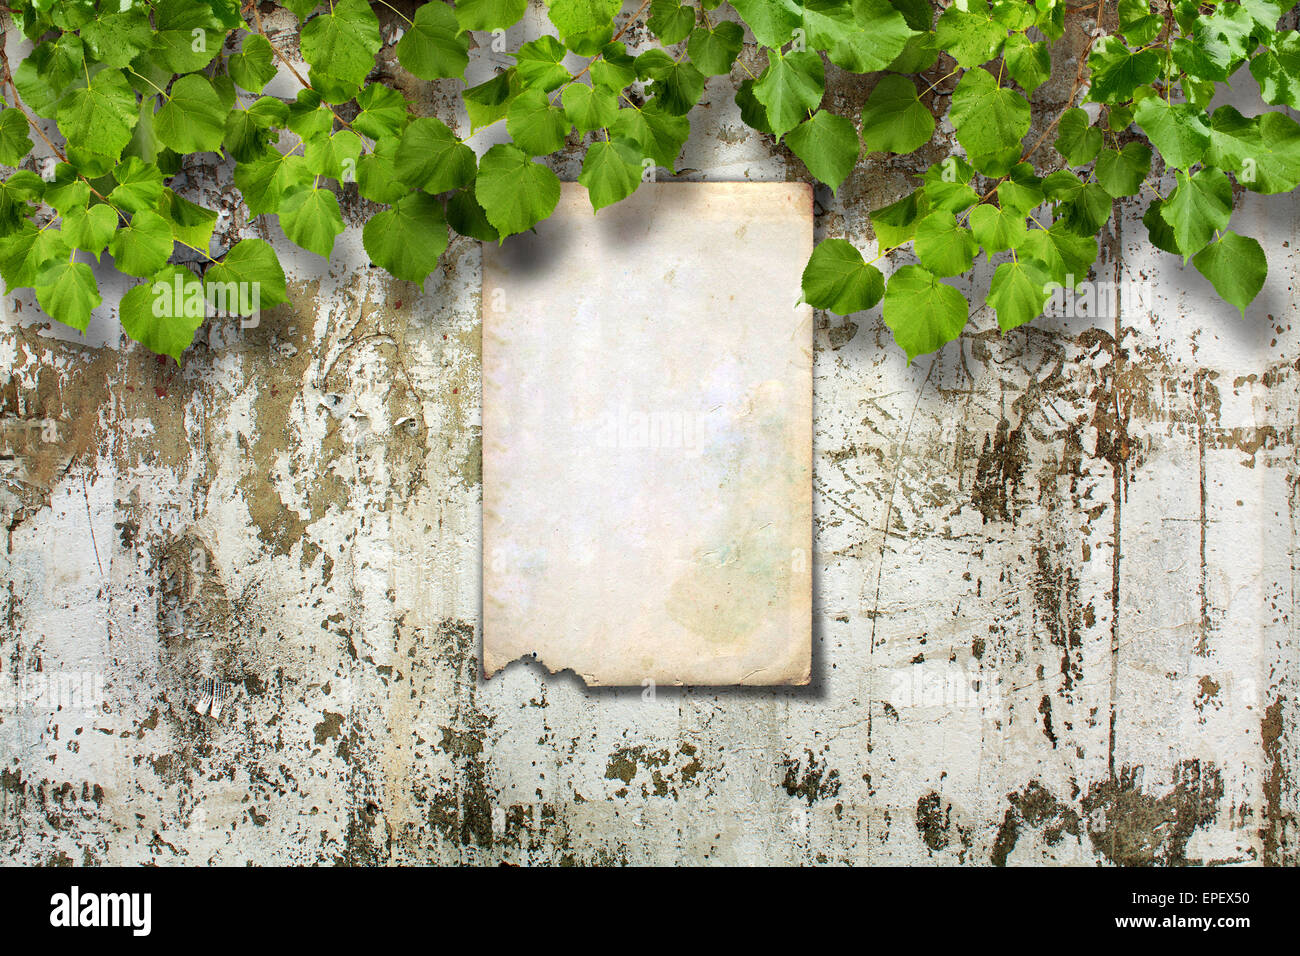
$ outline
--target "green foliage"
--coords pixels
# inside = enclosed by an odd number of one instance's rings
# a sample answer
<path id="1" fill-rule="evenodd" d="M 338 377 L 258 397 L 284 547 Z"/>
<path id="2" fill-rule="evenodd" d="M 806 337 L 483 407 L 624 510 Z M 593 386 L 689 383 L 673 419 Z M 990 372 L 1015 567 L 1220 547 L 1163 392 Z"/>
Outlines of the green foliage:
<path id="1" fill-rule="evenodd" d="M 32 43 L 15 65 L 0 110 L 0 162 L 15 171 L 0 179 L 0 277 L 10 289 L 27 286 L 53 318 L 83 330 L 101 299 L 91 258 L 139 280 L 120 302 L 122 328 L 145 347 L 179 360 L 206 316 L 194 295 L 163 295 L 162 289 L 216 290 L 257 285 L 262 308 L 288 300 L 284 273 L 272 244 L 254 237 L 214 246 L 217 213 L 180 186 L 191 163 L 225 159 L 248 217 L 275 216 L 288 241 L 326 258 L 350 219 L 363 215 L 362 243 L 373 264 L 399 279 L 423 284 L 455 235 L 496 243 L 532 228 L 554 210 L 561 188 L 548 156 L 566 150 L 596 212 L 633 194 L 651 166 L 675 170 L 699 103 L 729 97 L 729 75 L 742 122 L 784 144 L 820 183 L 838 191 L 867 152 L 876 164 L 921 151 L 899 167 L 925 170 L 902 197 L 867 213 L 878 244 L 873 260 L 839 237 L 818 244 L 802 276 L 805 302 L 841 314 L 877 308 L 910 360 L 959 336 L 973 304 L 945 279 L 969 274 L 981 253 L 993 264 L 986 300 L 1005 332 L 1040 315 L 1052 287 L 1086 279 L 1116 202 L 1146 203 L 1143 219 L 1152 244 L 1189 262 L 1242 314 L 1268 275 L 1261 247 L 1228 229 L 1237 193 L 1287 194 L 1300 185 L 1300 125 L 1283 110 L 1300 108 L 1300 33 L 1277 29 L 1290 4 L 1268 0 L 1226 0 L 1201 6 L 1118 0 L 1115 32 L 1090 41 L 1075 97 L 1058 116 L 1037 99 L 1068 18 L 1091 15 L 1060 0 L 701 0 L 652 0 L 630 15 L 618 0 L 549 0 L 545 10 L 553 32 L 503 50 L 496 42 L 525 15 L 527 0 L 430 0 L 411 9 L 365 0 L 284 0 L 298 23 L 298 48 L 265 26 L 266 9 L 225 0 L 18 0 L 4 17 Z M 826 92 L 825 64 L 872 77 L 859 113 Z M 1265 109 L 1209 108 L 1221 85 L 1239 72 L 1251 75 Z M 470 50 L 491 45 L 498 72 L 469 86 Z M 457 127 L 456 111 L 427 107 L 458 91 L 469 127 Z M 940 118 L 957 142 L 951 155 L 933 152 Z M 469 136 L 495 124 L 490 149 Z M 419 82 L 439 83 L 437 96 L 411 93 Z M 56 160 L 48 182 L 35 173 L 50 155 Z"/>

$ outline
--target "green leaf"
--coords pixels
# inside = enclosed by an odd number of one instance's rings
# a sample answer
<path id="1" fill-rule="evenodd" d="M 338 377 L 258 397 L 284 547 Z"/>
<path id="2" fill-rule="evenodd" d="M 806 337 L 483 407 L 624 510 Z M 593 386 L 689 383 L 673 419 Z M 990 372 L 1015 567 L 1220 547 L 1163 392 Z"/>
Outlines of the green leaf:
<path id="1" fill-rule="evenodd" d="M 1204 111 L 1187 104 L 1170 104 L 1156 95 L 1140 100 L 1135 111 L 1135 119 L 1168 165 L 1184 169 L 1202 160 L 1210 141 L 1210 130 Z"/>
<path id="2" fill-rule="evenodd" d="M 1118 16 L 1119 28 L 1129 43 L 1140 48 L 1151 42 L 1158 34 L 1164 22 L 1159 15 L 1153 14 L 1148 0 L 1118 0 Z"/>
<path id="3" fill-rule="evenodd" d="M 796 0 L 732 0 L 732 6 L 750 28 L 759 44 L 764 47 L 779 48 L 791 40 L 794 29 L 802 24 L 802 12 Z"/>
<path id="4" fill-rule="evenodd" d="M 582 55 L 590 55 L 598 50 L 608 42 L 613 31 L 612 20 L 622 7 L 622 0 L 551 0 L 548 16 L 569 48 Z"/>
<path id="5" fill-rule="evenodd" d="M 1076 235 L 1059 223 L 1054 223 L 1047 229 L 1031 229 L 1018 249 L 1019 257 L 1035 260 L 1043 265 L 1051 279 L 1063 285 L 1071 287 L 1086 279 L 1090 268 L 1098 254 L 1098 245 L 1095 237 Z"/>
<path id="6" fill-rule="evenodd" d="M 1176 172 L 1177 187 L 1162 203 L 1160 214 L 1173 230 L 1174 240 L 1185 262 L 1209 242 L 1215 231 L 1226 228 L 1232 212 L 1232 186 L 1226 175 L 1219 169 L 1207 167 L 1190 176 L 1180 170 Z"/>
<path id="7" fill-rule="evenodd" d="M 498 29 L 505 30 L 517 23 L 522 17 L 527 7 L 527 0 L 457 0 L 454 12 L 461 30 L 491 31 Z"/>
<path id="8" fill-rule="evenodd" d="M 373 216 L 363 228 L 363 245 L 371 261 L 385 269 L 396 278 L 421 284 L 437 268 L 439 259 L 449 242 L 448 228 L 441 203 L 426 193 L 417 192 L 409 195 L 388 209 Z"/>
<path id="9" fill-rule="evenodd" d="M 361 111 L 351 124 L 357 132 L 376 140 L 401 134 L 408 120 L 406 98 L 398 91 L 377 83 L 365 87 L 357 97 L 357 103 Z"/>
<path id="10" fill-rule="evenodd" d="M 891 74 L 882 77 L 873 89 L 863 108 L 862 115 L 863 140 L 868 151 L 907 153 L 914 151 L 930 141 L 935 127 L 934 117 L 920 101 L 912 81 L 907 77 Z"/>
<path id="11" fill-rule="evenodd" d="M 235 311 L 228 303 L 255 300 L 258 308 L 270 308 L 288 301 L 286 278 L 273 248 L 267 241 L 257 238 L 248 238 L 236 243 L 219 262 L 209 267 L 203 279 L 210 291 L 215 285 L 232 283 L 249 289 L 248 295 L 227 286 L 224 297 L 227 312 Z M 251 293 L 256 289 L 256 297 Z"/>
<path id="12" fill-rule="evenodd" d="M 345 229 L 336 195 L 327 189 L 309 187 L 300 189 L 285 196 L 279 207 L 279 220 L 286 237 L 302 248 L 328 258 L 332 252 L 335 237 Z"/>
<path id="13" fill-rule="evenodd" d="M 618 98 L 616 92 L 603 87 L 593 87 L 576 82 L 563 89 L 562 102 L 566 115 L 581 133 L 585 134 L 594 130 L 609 127 L 615 120 L 618 110 Z"/>
<path id="14" fill-rule="evenodd" d="M 568 52 L 562 44 L 552 36 L 544 35 L 536 40 L 523 44 L 516 55 L 516 70 L 519 77 L 526 87 L 538 87 L 546 91 L 552 90 L 567 82 L 572 77 L 569 71 L 562 63 Z"/>
<path id="15" fill-rule="evenodd" d="M 824 68 L 819 55 L 811 52 L 797 52 L 782 56 L 778 51 L 768 50 L 768 67 L 753 86 L 754 97 L 766 108 L 768 120 L 774 135 L 780 138 L 820 105 L 824 90 Z"/>
<path id="16" fill-rule="evenodd" d="M 802 275 L 803 300 L 815 308 L 828 310 L 840 315 L 845 315 L 871 308 L 879 302 L 884 294 L 884 282 L 881 272 L 873 265 L 865 262 L 858 249 L 845 239 L 827 239 L 817 245 Z"/>
<path id="17" fill-rule="evenodd" d="M 532 155 L 537 156 L 550 154 L 563 146 L 571 127 L 563 109 L 553 106 L 550 101 L 550 95 L 542 89 L 527 89 L 512 102 L 507 112 L 507 130 L 517 146 Z"/>
<path id="18" fill-rule="evenodd" d="M 637 79 L 635 64 L 635 58 L 627 54 L 625 45 L 621 42 L 613 42 L 604 47 L 599 58 L 591 62 L 589 71 L 593 84 L 616 92 L 621 91 Z"/>
<path id="19" fill-rule="evenodd" d="M 231 79 L 242 88 L 252 93 L 261 93 L 265 86 L 276 74 L 273 50 L 268 40 L 259 33 L 247 33 L 242 40 L 240 52 L 231 56 L 227 62 L 228 71 Z"/>
<path id="20" fill-rule="evenodd" d="M 283 154 L 270 150 L 260 158 L 246 163 L 241 162 L 236 166 L 233 178 L 251 215 L 276 212 L 284 195 L 292 189 L 311 181 L 312 176 L 303 157 L 298 155 Z"/>
<path id="21" fill-rule="evenodd" d="M 652 0 L 650 7 L 650 16 L 647 22 L 648 29 L 664 44 L 669 46 L 679 43 L 689 35 L 695 22 L 696 14 L 694 8 L 680 4 L 675 0 Z"/>
<path id="22" fill-rule="evenodd" d="M 578 181 L 587 188 L 590 201 L 595 212 L 606 206 L 624 199 L 636 190 L 641 180 L 640 158 L 632 147 L 622 142 L 595 141 L 588 147 Z"/>
<path id="23" fill-rule="evenodd" d="M 1091 236 L 1098 232 L 1109 219 L 1113 210 L 1113 199 L 1105 189 L 1096 183 L 1086 183 L 1063 210 L 1059 221 L 1068 229 L 1082 236 Z"/>
<path id="24" fill-rule="evenodd" d="M 81 27 L 81 37 L 95 58 L 115 68 L 124 68 L 152 44 L 153 32 L 146 11 L 138 6 L 123 11 L 106 13 Z"/>
<path id="25" fill-rule="evenodd" d="M 953 94 L 949 116 L 959 141 L 966 149 L 971 162 L 981 171 L 991 175 L 1003 175 L 1019 158 L 1022 139 L 1028 130 L 1030 122 L 1030 106 L 1022 95 L 1012 90 L 1000 87 L 992 75 L 982 68 L 972 68 L 965 73 Z"/>
<path id="26" fill-rule="evenodd" d="M 1267 274 L 1267 262 L 1262 247 L 1255 239 L 1241 236 L 1231 231 L 1225 231 L 1219 239 L 1199 252 L 1192 260 L 1196 269 L 1209 280 L 1222 298 L 1238 308 L 1244 318 L 1246 308 L 1262 288 Z"/>
<path id="27" fill-rule="evenodd" d="M 173 85 L 170 97 L 155 116 L 154 125 L 159 141 L 179 153 L 184 154 L 219 150 L 225 131 L 227 111 L 209 80 L 200 74 L 191 74 L 182 77 Z"/>
<path id="28" fill-rule="evenodd" d="M 964 11 L 953 5 L 948 7 L 940 17 L 935 27 L 939 45 L 953 56 L 959 66 L 969 69 L 987 62 L 997 55 L 1007 35 L 1007 29 L 983 14 Z"/>
<path id="29" fill-rule="evenodd" d="M 742 121 L 751 128 L 766 135 L 772 135 L 772 130 L 768 121 L 766 108 L 755 98 L 753 93 L 754 79 L 745 79 L 738 85 L 734 100 L 739 109 Z"/>
<path id="30" fill-rule="evenodd" d="M 505 117 L 511 101 L 522 90 L 522 84 L 515 69 L 511 68 L 480 84 L 462 91 L 462 95 L 471 123 L 471 130 L 475 131 Z"/>
<path id="31" fill-rule="evenodd" d="M 1261 97 L 1266 103 L 1300 109 L 1300 34 L 1295 31 L 1277 32 L 1268 47 L 1253 58 L 1248 69 L 1259 86 Z"/>
<path id="32" fill-rule="evenodd" d="M 62 259 L 52 263 L 42 270 L 34 288 L 39 305 L 51 317 L 80 331 L 84 331 L 88 325 L 92 310 L 101 304 L 102 300 L 92 271 L 87 264 Z"/>
<path id="33" fill-rule="evenodd" d="M 100 176 L 114 165 L 131 138 L 131 131 L 137 121 L 135 94 L 120 69 L 104 69 L 91 77 L 89 84 L 68 94 L 58 108 L 58 126 L 68 140 L 68 159 L 88 176 Z"/>
<path id="34" fill-rule="evenodd" d="M 1152 154 L 1150 148 L 1143 143 L 1129 142 L 1120 150 L 1104 149 L 1098 157 L 1095 168 L 1095 175 L 1098 182 L 1113 198 L 1137 195 L 1150 169 Z"/>
<path id="35" fill-rule="evenodd" d="M 933 274 L 940 277 L 954 276 L 969 271 L 979 248 L 970 229 L 958 226 L 954 214 L 945 210 L 938 210 L 930 213 L 917 223 L 914 241 L 914 249 L 922 264 Z"/>
<path id="36" fill-rule="evenodd" d="M 886 0 L 804 0 L 802 22 L 808 42 L 816 49 L 825 50 L 830 61 L 842 69 L 857 73 L 875 72 L 887 68 L 904 50 L 915 31 L 909 26 L 905 17 Z"/>
<path id="37" fill-rule="evenodd" d="M 390 137 L 377 142 L 373 153 L 362 156 L 357 165 L 357 188 L 360 195 L 375 202 L 391 204 L 403 197 L 409 190 L 396 174 L 395 161 L 398 142 Z"/>
<path id="38" fill-rule="evenodd" d="M 994 273 L 987 300 L 995 309 L 1000 329 L 1005 332 L 1020 326 L 1041 315 L 1050 294 L 1049 288 L 1050 278 L 1042 266 L 1030 260 L 1018 260 L 999 265 Z"/>
<path id="39" fill-rule="evenodd" d="M 1016 248 L 1025 240 L 1028 230 L 1024 215 L 1016 210 L 981 203 L 970 211 L 969 221 L 975 240 L 991 255 L 996 252 Z"/>
<path id="40" fill-rule="evenodd" d="M 552 213 L 560 197 L 560 182 L 552 171 L 533 161 L 520 149 L 512 145 L 498 144 L 487 151 L 480 161 L 480 170 L 476 185 L 477 198 L 490 222 L 503 238 L 530 229 Z"/>
<path id="41" fill-rule="evenodd" d="M 637 146 L 643 156 L 653 159 L 657 165 L 674 171 L 677 158 L 689 135 L 690 127 L 688 117 L 668 113 L 653 101 L 641 109 L 620 109 L 610 129 L 613 138 L 626 141 Z"/>
<path id="42" fill-rule="evenodd" d="M 29 125 L 26 116 L 20 110 L 11 108 L 0 113 L 0 164 L 13 167 L 18 165 L 31 149 L 33 144 L 28 134 Z"/>
<path id="43" fill-rule="evenodd" d="M 181 355 L 192 344 L 195 333 L 206 317 L 206 296 L 201 282 L 185 267 L 170 264 L 159 271 L 150 281 L 133 287 L 122 297 L 119 307 L 119 315 L 123 329 L 129 337 L 156 354 L 171 356 L 179 364 Z M 176 295 L 177 278 L 181 291 Z"/>
<path id="44" fill-rule="evenodd" d="M 1166 252 L 1175 255 L 1179 254 L 1172 229 L 1164 219 L 1160 212 L 1163 203 L 1162 199 L 1154 199 L 1143 214 L 1142 220 L 1148 231 L 1148 237 L 1153 246 Z"/>
<path id="45" fill-rule="evenodd" d="M 328 102 L 341 103 L 353 98 L 374 66 L 375 55 L 382 46 L 378 19 L 367 0 L 339 0 L 333 2 L 330 12 L 317 15 L 303 25 L 300 37 L 300 46 L 303 57 L 310 66 L 308 78 L 313 88 Z"/>
<path id="46" fill-rule="evenodd" d="M 191 202 L 179 196 L 171 189 L 166 187 L 155 211 L 170 223 L 172 234 L 175 239 L 189 246 L 206 252 L 210 244 L 217 217 L 217 212 Z"/>
<path id="47" fill-rule="evenodd" d="M 411 24 L 397 44 L 396 53 L 403 68 L 420 79 L 431 80 L 442 78 L 463 78 L 468 61 L 469 36 L 462 32 L 453 9 L 441 0 L 433 0 L 419 7 Z"/>
<path id="48" fill-rule="evenodd" d="M 394 173 L 400 181 L 414 187 L 437 193 L 459 188 L 474 180 L 476 158 L 473 150 L 459 140 L 443 122 L 434 117 L 421 117 L 410 122 L 402 136 L 393 160 Z"/>
<path id="49" fill-rule="evenodd" d="M 1157 76 L 1160 66 L 1160 57 L 1154 50 L 1132 51 L 1117 36 L 1106 36 L 1095 44 L 1088 58 L 1088 67 L 1091 72 L 1091 85 L 1088 96 L 1091 101 L 1103 103 L 1119 103 L 1132 98 L 1137 87 L 1151 83 Z"/>
<path id="50" fill-rule="evenodd" d="M 1050 77 L 1051 67 L 1050 49 L 1048 43 L 1032 41 L 1022 34 L 1010 35 L 1005 45 L 1003 55 L 1009 73 L 1026 94 L 1031 94 Z"/>
<path id="51" fill-rule="evenodd" d="M 153 50 L 143 55 L 169 73 L 188 73 L 205 68 L 221 50 L 227 30 L 220 18 L 214 15 L 212 4 L 193 0 L 160 0 L 154 5 L 155 29 Z"/>
<path id="52" fill-rule="evenodd" d="M 151 210 L 142 210 L 132 216 L 130 224 L 116 232 L 108 246 L 109 251 L 114 258 L 117 269 L 125 274 L 140 277 L 152 275 L 166 263 L 173 250 L 173 231 L 166 219 Z"/>
<path id="53" fill-rule="evenodd" d="M 786 145 L 801 159 L 816 178 L 836 191 L 855 166 L 861 151 L 858 136 L 852 121 L 824 110 L 818 110 L 812 117 L 793 129 L 786 136 Z"/>
<path id="54" fill-rule="evenodd" d="M 651 77 L 653 81 L 651 89 L 656 99 L 666 111 L 675 115 L 685 115 L 699 100 L 705 87 L 705 77 L 688 61 L 676 62 L 661 50 L 653 49 L 638 56 L 635 62 L 639 75 Z"/>
<path id="55" fill-rule="evenodd" d="M 915 234 L 917 220 L 929 212 L 929 200 L 919 189 L 893 203 L 869 213 L 869 218 L 880 249 L 893 249 L 911 240 Z"/>
<path id="56" fill-rule="evenodd" d="M 42 269 L 52 260 L 70 258 L 71 248 L 66 238 L 59 229 L 38 229 L 29 221 L 24 219 L 17 232 L 0 237 L 0 274 L 7 289 L 11 291 L 18 288 L 34 286 Z"/>
<path id="57" fill-rule="evenodd" d="M 1252 118 L 1243 117 L 1235 108 L 1226 105 L 1218 108 L 1212 116 L 1209 151 L 1203 160 L 1209 164 L 1231 170 L 1239 182 L 1250 190 L 1265 194 L 1289 192 L 1300 184 L 1300 124 L 1281 112 L 1267 112 Z"/>
<path id="58" fill-rule="evenodd" d="M 706 76 L 725 75 L 729 74 L 737 56 L 743 47 L 744 35 L 742 27 L 732 21 L 720 21 L 712 29 L 702 26 L 691 32 L 687 47 L 689 57 L 698 70 Z"/>
<path id="59" fill-rule="evenodd" d="M 334 179 L 340 183 L 355 181 L 357 165 L 362 149 L 362 142 L 357 134 L 349 130 L 342 130 L 327 137 L 319 137 L 305 143 L 305 158 L 309 170 L 315 175 Z"/>
<path id="60" fill-rule="evenodd" d="M 1101 149 L 1102 143 L 1102 131 L 1092 126 L 1086 110 L 1071 107 L 1062 114 L 1058 124 L 1058 134 L 1054 145 L 1070 166 L 1082 166 L 1093 160 Z"/>
<path id="61" fill-rule="evenodd" d="M 486 214 L 478 202 L 472 184 L 454 194 L 447 202 L 446 213 L 448 222 L 458 234 L 483 241 L 496 242 L 500 239 L 499 234 L 487 219 Z"/>
<path id="62" fill-rule="evenodd" d="M 110 206 L 101 203 L 87 208 L 76 208 L 71 210 L 64 216 L 63 231 L 73 246 L 95 255 L 97 259 L 114 235 L 118 222 L 118 216 Z"/>
<path id="63" fill-rule="evenodd" d="M 963 295 L 921 266 L 909 265 L 899 268 L 889 279 L 883 301 L 883 320 L 892 332 L 898 345 L 904 349 L 909 364 L 919 355 L 935 351 L 959 336 L 968 319 L 968 303 Z"/>

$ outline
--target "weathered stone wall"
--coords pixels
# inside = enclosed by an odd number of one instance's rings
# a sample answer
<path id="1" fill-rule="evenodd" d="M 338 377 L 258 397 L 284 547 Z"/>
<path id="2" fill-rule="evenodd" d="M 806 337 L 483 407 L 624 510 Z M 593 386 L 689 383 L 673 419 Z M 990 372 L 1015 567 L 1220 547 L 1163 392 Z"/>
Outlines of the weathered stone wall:
<path id="1" fill-rule="evenodd" d="M 1293 329 L 1298 207 L 1293 197 L 1246 197 L 1234 227 L 1263 241 L 1272 275 L 1243 322 L 1194 271 L 1149 247 L 1135 207 L 1110 224 L 1097 278 L 1150 280 L 1150 300 L 1099 318 L 1044 319 L 1004 337 L 983 310 L 964 339 L 908 367 L 876 314 L 820 319 L 816 363 L 814 683 L 798 689 L 586 689 L 575 679 L 520 662 L 487 683 L 479 678 L 479 245 L 457 238 L 424 291 L 368 268 L 357 227 L 348 228 L 329 263 L 302 252 L 292 257 L 293 300 L 251 329 L 206 326 L 180 369 L 127 343 L 107 305 L 84 338 L 48 326 L 27 292 L 7 295 L 0 339 L 0 513 L 4 528 L 0 674 L 99 674 L 103 706 L 43 703 L 0 708 L 0 859 L 7 863 L 774 862 L 1297 862 L 1297 410 L 1300 405 L 1300 335 Z M 726 77 L 711 80 L 681 165 L 683 177 L 722 180 L 805 178 L 800 162 L 741 124 Z M 818 231 L 872 245 L 866 211 L 902 195 L 917 161 L 872 158 L 833 196 L 819 191 Z M 223 242 L 247 226 L 216 169 L 192 168 L 189 187 L 222 209 Z M 828 67 L 831 106 L 855 116 L 870 86 Z M 1067 96 L 1081 33 L 1072 26 L 1042 104 Z M 427 107 L 451 118 L 452 87 L 423 84 Z M 230 695 L 217 719 L 194 709 L 215 682 Z M 247 227 L 289 250 L 275 224 Z M 485 76 L 494 57 L 482 49 L 471 68 Z M 575 179 L 580 149 L 556 166 Z M 344 206 L 354 223 L 364 211 L 354 195 Z M 942 131 L 924 162 L 946 155 Z"/>

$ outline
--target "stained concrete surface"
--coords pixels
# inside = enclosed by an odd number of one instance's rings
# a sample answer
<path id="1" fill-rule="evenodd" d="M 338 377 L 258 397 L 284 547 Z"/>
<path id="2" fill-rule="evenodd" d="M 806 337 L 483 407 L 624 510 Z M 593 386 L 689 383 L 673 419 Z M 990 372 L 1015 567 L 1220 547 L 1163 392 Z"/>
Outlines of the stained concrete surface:
<path id="1" fill-rule="evenodd" d="M 0 676 L 39 687 L 64 674 L 86 691 L 0 706 L 0 861 L 16 863 L 1183 863 L 1297 863 L 1297 422 L 1300 337 L 1293 328 L 1298 208 L 1294 198 L 1245 196 L 1233 227 L 1265 243 L 1269 282 L 1242 321 L 1191 268 L 1149 247 L 1134 204 L 1107 226 L 1097 279 L 1149 281 L 1145 301 L 1096 318 L 1046 318 L 1004 337 L 984 309 L 962 340 L 908 367 L 877 315 L 818 316 L 815 364 L 813 684 L 796 689 L 586 689 L 574 677 L 520 662 L 486 683 L 478 672 L 480 596 L 479 245 L 456 238 L 424 290 L 369 269 L 359 237 L 366 204 L 352 195 L 343 202 L 350 223 L 329 263 L 290 248 L 273 222 L 250 226 L 285 251 L 293 298 L 254 329 L 209 323 L 179 369 L 124 340 L 112 306 L 114 285 L 85 337 L 49 326 L 26 291 L 6 296 L 0 340 L 0 509 L 5 527 Z M 680 166 L 684 179 L 807 179 L 800 161 L 742 125 L 730 97 L 743 69 L 710 81 Z M 949 153 L 943 126 L 921 157 L 865 161 L 835 197 L 819 188 L 817 231 L 873 247 L 866 212 L 904 194 L 909 175 Z M 223 209 L 217 237 L 227 244 L 246 223 L 214 167 L 193 166 L 186 174 L 191 193 Z M 1044 116 L 1067 95 L 1081 35 L 1073 26 L 1057 53 L 1057 74 L 1038 96 Z M 828 106 L 855 116 L 871 84 L 829 68 Z M 414 84 L 426 108 L 453 117 L 453 84 Z M 506 39 L 512 50 L 539 24 L 538 7 Z M 554 166 L 574 180 L 582 159 L 576 144 Z M 471 71 L 490 72 L 491 51 L 477 50 Z M 293 96 L 292 78 L 279 77 L 271 92 Z"/>

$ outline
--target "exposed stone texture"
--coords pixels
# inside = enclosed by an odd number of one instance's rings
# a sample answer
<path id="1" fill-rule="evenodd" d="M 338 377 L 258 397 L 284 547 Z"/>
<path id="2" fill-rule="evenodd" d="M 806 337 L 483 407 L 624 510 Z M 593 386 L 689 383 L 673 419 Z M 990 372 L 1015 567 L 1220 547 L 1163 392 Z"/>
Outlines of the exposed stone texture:
<path id="1" fill-rule="evenodd" d="M 207 326 L 179 369 L 126 342 L 106 305 L 85 338 L 47 327 L 28 293 L 7 296 L 0 340 L 0 515 L 4 523 L 0 675 L 88 672 L 103 678 L 103 706 L 0 708 L 0 860 L 9 863 L 487 863 L 710 862 L 1109 863 L 1300 862 L 1296 533 L 1300 339 L 1293 327 L 1298 208 L 1293 197 L 1245 197 L 1233 227 L 1262 239 L 1272 268 L 1268 285 L 1242 322 L 1192 269 L 1149 247 L 1134 205 L 1109 226 L 1097 278 L 1150 280 L 1153 300 L 1097 319 L 1044 319 L 1004 337 L 984 310 L 961 341 L 908 367 L 876 313 L 820 318 L 816 358 L 814 683 L 798 689 L 589 689 L 520 662 L 486 684 L 479 678 L 479 247 L 457 238 L 423 291 L 369 269 L 354 225 L 329 260 L 292 253 L 293 299 L 250 330 Z M 726 77 L 711 80 L 681 165 L 688 178 L 777 180 L 805 176 L 797 159 L 741 125 Z M 834 197 L 819 192 L 818 230 L 871 246 L 866 210 L 901 196 L 918 160 L 872 159 Z M 828 70 L 835 107 L 855 111 L 869 85 Z M 191 186 L 211 202 L 223 202 L 214 171 L 194 169 Z M 1067 95 L 1075 64 L 1064 54 L 1044 100 Z M 450 118 L 450 85 L 423 85 L 426 106 Z M 229 697 L 217 719 L 194 710 L 218 684 Z M 580 150 L 556 163 L 561 176 L 576 177 Z M 256 226 L 287 250 L 275 224 Z M 924 162 L 946 154 L 941 133 Z M 33 424 L 51 420 L 57 442 Z"/>

